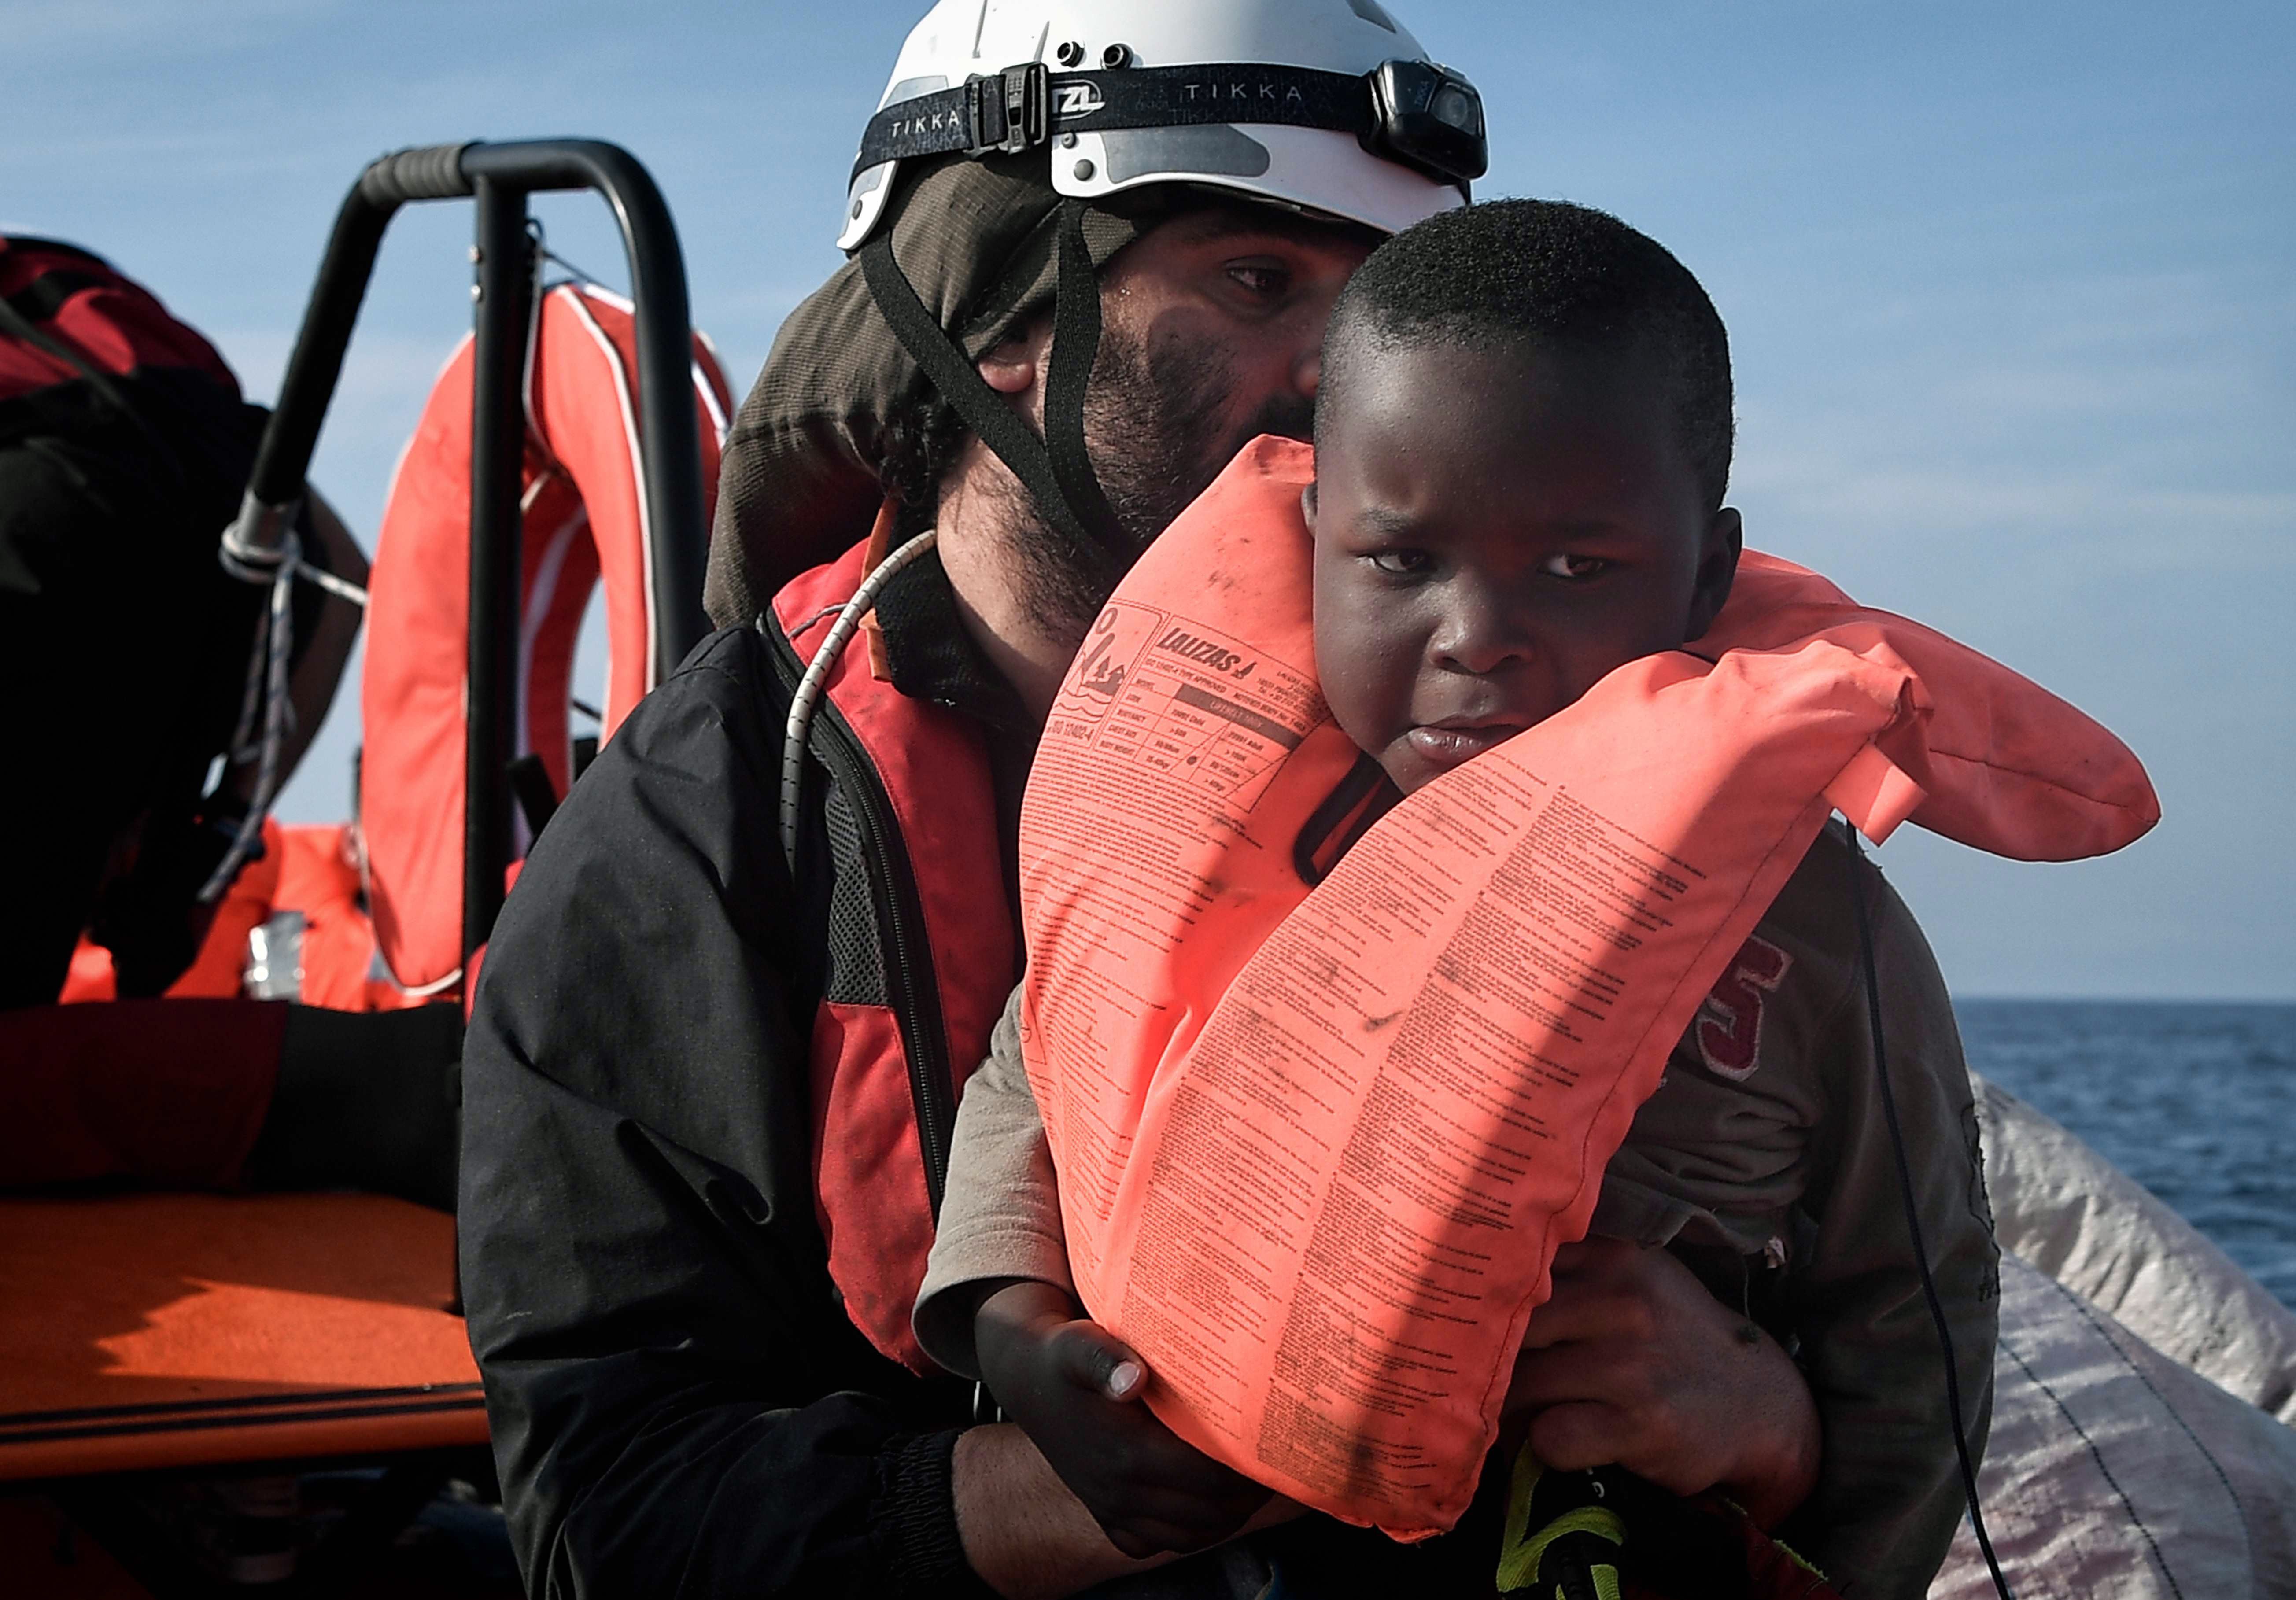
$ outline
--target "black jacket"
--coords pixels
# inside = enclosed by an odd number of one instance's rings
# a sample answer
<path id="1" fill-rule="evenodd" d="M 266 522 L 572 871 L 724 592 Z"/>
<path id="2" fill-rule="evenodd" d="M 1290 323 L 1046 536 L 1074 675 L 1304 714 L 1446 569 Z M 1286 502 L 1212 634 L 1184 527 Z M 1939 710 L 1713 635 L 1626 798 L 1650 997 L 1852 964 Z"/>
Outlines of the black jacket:
<path id="1" fill-rule="evenodd" d="M 828 1274 L 810 1174 L 806 1050 L 826 954 L 825 887 L 798 897 L 775 832 L 779 758 L 791 678 L 775 664 L 775 641 L 739 628 L 715 635 L 624 724 L 538 841 L 494 933 L 466 1047 L 461 1243 L 470 1333 L 482 1369 L 512 1527 L 532 1593 L 552 1595 L 985 1594 L 962 1560 L 948 1489 L 950 1449 L 971 1406 L 970 1384 L 921 1380 L 878 1354 L 846 1318 Z M 929 648 L 906 652 L 939 697 L 1002 710 L 984 667 L 947 650 L 954 609 L 910 629 Z M 929 611 L 949 604 L 937 564 L 909 588 Z M 806 849 L 824 850 L 822 802 L 810 807 Z"/>

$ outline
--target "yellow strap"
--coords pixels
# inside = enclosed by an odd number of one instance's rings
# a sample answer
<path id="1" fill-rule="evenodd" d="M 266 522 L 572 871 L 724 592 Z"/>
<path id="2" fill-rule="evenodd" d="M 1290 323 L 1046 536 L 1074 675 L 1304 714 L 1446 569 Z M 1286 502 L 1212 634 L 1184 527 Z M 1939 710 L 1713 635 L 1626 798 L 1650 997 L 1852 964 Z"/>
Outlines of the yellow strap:
<path id="1" fill-rule="evenodd" d="M 1791 1546 L 1773 1536 L 1772 1543 L 1799 1567 L 1822 1581 L 1830 1581 L 1823 1571 Z"/>
<path id="2" fill-rule="evenodd" d="M 1535 1559 L 1526 1567 L 1516 1558 L 1528 1532 L 1532 1497 L 1544 1472 L 1526 1442 L 1516 1456 L 1511 1471 L 1508 1503 L 1496 1583 L 1501 1593 L 1523 1588 L 1535 1578 Z"/>
<path id="3" fill-rule="evenodd" d="M 1533 1497 L 1544 1473 L 1527 1441 L 1517 1456 L 1511 1473 L 1508 1507 L 1496 1580 L 1499 1593 L 1527 1590 L 1536 1583 L 1540 1559 L 1554 1539 L 1571 1533 L 1590 1533 L 1616 1546 L 1624 1544 L 1624 1522 L 1615 1513 L 1600 1506 L 1581 1506 L 1547 1522 L 1534 1533 L 1529 1527 Z M 1614 1568 L 1599 1564 L 1591 1569 L 1601 1600 L 1619 1600 L 1619 1580 Z"/>

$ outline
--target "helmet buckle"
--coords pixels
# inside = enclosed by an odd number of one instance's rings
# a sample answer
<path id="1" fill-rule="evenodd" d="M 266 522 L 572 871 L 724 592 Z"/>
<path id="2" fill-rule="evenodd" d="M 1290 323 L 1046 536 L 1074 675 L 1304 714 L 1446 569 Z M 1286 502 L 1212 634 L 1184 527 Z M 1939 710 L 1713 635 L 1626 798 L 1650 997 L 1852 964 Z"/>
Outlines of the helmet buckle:
<path id="1" fill-rule="evenodd" d="M 1046 142 L 1049 132 L 1049 73 L 1041 61 L 1009 67 L 999 74 L 971 78 L 964 86 L 971 141 L 966 155 L 977 156 L 991 152 L 1018 153 Z"/>

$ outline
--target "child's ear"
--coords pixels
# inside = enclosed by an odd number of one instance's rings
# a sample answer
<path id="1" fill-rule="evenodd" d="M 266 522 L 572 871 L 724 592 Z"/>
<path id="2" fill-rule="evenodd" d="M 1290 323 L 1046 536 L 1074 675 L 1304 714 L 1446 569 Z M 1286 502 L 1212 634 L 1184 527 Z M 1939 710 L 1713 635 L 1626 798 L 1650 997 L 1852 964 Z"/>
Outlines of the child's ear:
<path id="1" fill-rule="evenodd" d="M 1306 527 L 1312 536 L 1316 520 L 1316 484 L 1312 479 L 1301 490 L 1300 504 Z"/>
<path id="2" fill-rule="evenodd" d="M 1725 506 L 1716 513 L 1703 540 L 1685 637 L 1685 643 L 1700 638 L 1706 633 L 1729 597 L 1742 546 L 1742 520 L 1735 509 Z"/>

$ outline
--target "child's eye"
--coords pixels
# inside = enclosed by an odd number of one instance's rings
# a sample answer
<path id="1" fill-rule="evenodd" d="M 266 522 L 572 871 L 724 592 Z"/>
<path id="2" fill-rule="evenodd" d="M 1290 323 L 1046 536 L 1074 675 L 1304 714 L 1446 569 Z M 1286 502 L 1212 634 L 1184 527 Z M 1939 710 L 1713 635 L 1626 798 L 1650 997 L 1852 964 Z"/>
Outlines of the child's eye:
<path id="1" fill-rule="evenodd" d="M 1374 552 L 1367 558 L 1375 568 L 1390 576 L 1405 577 L 1423 576 L 1432 569 L 1435 560 L 1428 552 L 1408 548 Z"/>
<path id="2" fill-rule="evenodd" d="M 1568 580 L 1584 580 L 1594 577 L 1607 570 L 1612 563 L 1605 559 L 1569 554 L 1563 554 L 1549 557 L 1542 564 L 1542 570 L 1550 575 Z"/>

